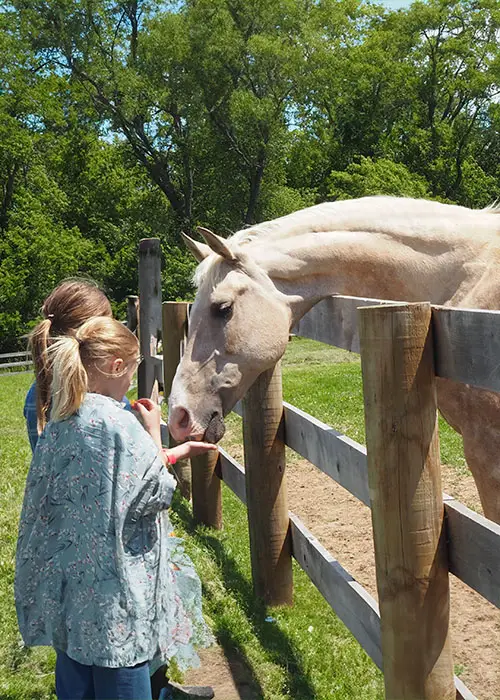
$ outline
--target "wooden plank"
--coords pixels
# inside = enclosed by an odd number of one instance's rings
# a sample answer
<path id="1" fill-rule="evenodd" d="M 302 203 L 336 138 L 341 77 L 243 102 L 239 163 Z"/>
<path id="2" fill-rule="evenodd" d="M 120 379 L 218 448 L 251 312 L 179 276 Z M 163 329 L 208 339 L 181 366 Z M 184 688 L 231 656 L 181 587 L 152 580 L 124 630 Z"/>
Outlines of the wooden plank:
<path id="1" fill-rule="evenodd" d="M 14 362 L 4 363 L 0 364 L 0 370 L 18 367 L 26 367 L 24 366 L 33 364 L 31 359 L 29 359 L 23 362 Z"/>
<path id="2" fill-rule="evenodd" d="M 377 602 L 340 564 L 318 541 L 308 530 L 296 515 L 290 512 L 293 556 L 338 616 L 373 660 L 378 667 L 382 669 L 382 656 L 380 642 L 380 620 Z"/>
<path id="3" fill-rule="evenodd" d="M 475 310 L 432 306 L 433 327 L 435 346 L 435 367 L 436 375 L 495 391 L 500 391 L 500 373 L 498 369 L 500 353 L 500 311 Z M 353 297 L 333 296 L 318 302 L 300 321 L 292 330 L 298 335 L 354 352 L 359 352 L 359 337 L 357 319 L 357 308 L 375 305 L 399 304 L 404 303 Z"/>
<path id="4" fill-rule="evenodd" d="M 29 351 L 19 351 L 17 352 L 13 352 L 0 354 L 0 359 L 3 359 L 9 357 L 26 357 L 24 356 L 31 358 L 31 352 Z"/>
<path id="5" fill-rule="evenodd" d="M 224 482 L 246 506 L 245 470 L 243 466 L 241 465 L 223 449 L 219 447 L 219 463 L 220 477 Z"/>
<path id="6" fill-rule="evenodd" d="M 500 526 L 475 513 L 444 493 L 444 504 L 448 525 L 449 571 L 500 609 Z M 366 448 L 295 407 L 284 402 L 285 428 L 285 443 L 343 487 L 369 507 L 370 503 L 366 457 Z"/>
<path id="7" fill-rule="evenodd" d="M 284 402 L 285 428 L 285 441 L 287 445 L 341 485 L 362 502 L 369 506 L 370 500 L 365 447 L 290 404 Z"/>
<path id="8" fill-rule="evenodd" d="M 443 494 L 445 509 L 448 540 L 448 552 L 450 572 L 480 594 L 498 608 L 500 608 L 500 525 L 493 522 L 474 512 L 447 494 Z"/>
<path id="9" fill-rule="evenodd" d="M 435 338 L 435 368 L 438 376 L 500 392 L 500 374 L 499 367 L 500 347 L 500 311 L 490 311 L 433 307 L 433 327 Z"/>
<path id="10" fill-rule="evenodd" d="M 456 700 L 478 700 L 476 696 L 470 691 L 460 678 L 454 676 L 455 685 L 456 693 Z"/>
<path id="11" fill-rule="evenodd" d="M 378 667 L 382 668 L 380 644 L 380 622 L 377 602 L 340 564 L 317 540 L 294 513 L 289 512 L 292 543 L 292 555 L 328 603 L 348 628 Z M 220 474 L 226 484 L 242 502 L 246 503 L 244 467 L 220 447 Z M 460 679 L 455 676 L 455 685 L 457 692 L 457 700 L 477 700 Z"/>
<path id="12" fill-rule="evenodd" d="M 350 351 L 359 353 L 359 341 L 357 309 L 366 306 L 386 304 L 397 304 L 398 302 L 347 296 L 332 296 L 320 301 L 306 314 L 292 330 L 297 335 L 312 339 Z"/>

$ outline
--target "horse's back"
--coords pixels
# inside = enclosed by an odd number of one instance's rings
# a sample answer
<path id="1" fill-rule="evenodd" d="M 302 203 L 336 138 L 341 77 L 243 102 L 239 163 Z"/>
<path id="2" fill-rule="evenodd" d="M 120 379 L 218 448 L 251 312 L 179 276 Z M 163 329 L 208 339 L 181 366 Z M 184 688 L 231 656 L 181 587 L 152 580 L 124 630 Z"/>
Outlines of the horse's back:
<path id="1" fill-rule="evenodd" d="M 322 203 L 238 232 L 233 237 L 234 243 L 258 241 L 265 238 L 267 242 L 277 239 L 293 237 L 315 232 L 350 231 L 374 232 L 427 237 L 463 236 L 467 238 L 497 236 L 500 232 L 500 209 L 494 208 L 475 210 L 461 206 L 428 200 L 382 196 L 372 196 L 363 198 Z"/>

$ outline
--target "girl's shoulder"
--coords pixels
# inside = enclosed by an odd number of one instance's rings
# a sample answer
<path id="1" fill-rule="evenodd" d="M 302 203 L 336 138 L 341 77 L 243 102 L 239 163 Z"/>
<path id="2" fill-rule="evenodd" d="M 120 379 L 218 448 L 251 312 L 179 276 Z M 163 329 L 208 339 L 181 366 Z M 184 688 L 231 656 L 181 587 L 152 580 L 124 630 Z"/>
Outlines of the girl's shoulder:
<path id="1" fill-rule="evenodd" d="M 110 397 L 95 393 L 89 393 L 86 394 L 77 414 L 77 420 L 82 426 L 87 425 L 94 426 L 98 425 L 104 428 L 120 430 L 123 427 L 130 429 L 136 428 L 140 424 L 131 411 L 124 411 L 124 404 Z"/>

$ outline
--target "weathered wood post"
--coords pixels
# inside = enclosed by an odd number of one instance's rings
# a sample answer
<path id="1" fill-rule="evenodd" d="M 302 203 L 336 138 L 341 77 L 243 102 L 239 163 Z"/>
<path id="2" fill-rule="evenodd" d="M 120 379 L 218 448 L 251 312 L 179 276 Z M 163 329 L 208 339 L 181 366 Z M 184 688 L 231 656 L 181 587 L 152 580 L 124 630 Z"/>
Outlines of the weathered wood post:
<path id="1" fill-rule="evenodd" d="M 293 594 L 292 567 L 285 471 L 285 456 L 281 366 L 279 362 L 275 368 L 264 372 L 251 387 L 243 401 L 243 436 L 244 442 L 246 490 L 253 580 L 255 593 L 269 605 L 292 604 Z"/>
<path id="2" fill-rule="evenodd" d="M 163 328 L 163 364 L 164 386 L 164 397 L 166 401 L 170 393 L 174 376 L 182 355 L 182 346 L 187 335 L 188 309 L 189 304 L 185 302 L 163 302 L 162 306 Z M 186 499 L 191 500 L 191 466 L 189 460 L 180 460 L 173 468 L 176 474 L 181 492 Z M 172 446 L 176 444 L 171 435 L 169 435 L 169 445 Z"/>
<path id="3" fill-rule="evenodd" d="M 221 481 L 216 471 L 218 456 L 217 451 L 204 454 L 191 459 L 192 483 L 192 494 L 193 516 L 195 522 L 217 529 L 222 529 L 222 498 Z"/>
<path id="4" fill-rule="evenodd" d="M 383 663 L 387 700 L 454 700 L 456 696 L 449 633 L 449 585 L 443 522 L 444 514 L 441 483 L 430 303 L 367 307 L 358 310 L 364 392 L 367 452 L 375 550 L 377 581 L 381 619 Z"/>
<path id="5" fill-rule="evenodd" d="M 127 295 L 127 328 L 133 332 L 136 332 L 138 326 L 139 312 L 139 297 L 136 295 Z"/>
<path id="6" fill-rule="evenodd" d="M 161 302 L 162 298 L 161 279 L 161 252 L 159 238 L 141 239 L 139 246 L 139 289 L 140 311 L 139 324 L 140 334 L 140 349 L 143 359 L 138 369 L 138 398 L 149 397 L 157 374 L 156 363 L 152 358 L 156 353 L 157 349 L 158 335 L 161 330 Z"/>

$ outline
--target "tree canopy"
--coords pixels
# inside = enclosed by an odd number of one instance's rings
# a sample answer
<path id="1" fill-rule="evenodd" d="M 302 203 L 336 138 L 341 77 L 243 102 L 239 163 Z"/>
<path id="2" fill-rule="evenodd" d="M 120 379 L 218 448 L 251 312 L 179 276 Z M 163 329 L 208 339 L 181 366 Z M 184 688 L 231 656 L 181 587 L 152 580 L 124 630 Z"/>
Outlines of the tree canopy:
<path id="1" fill-rule="evenodd" d="M 88 274 L 101 284 L 119 311 L 127 294 L 137 292 L 136 250 L 140 237 L 159 236 L 164 252 L 164 298 L 187 298 L 193 264 L 180 242 L 180 231 L 206 225 L 225 235 L 241 227 L 329 199 L 381 194 L 435 198 L 481 208 L 500 196 L 500 9 L 497 0 L 417 0 L 407 10 L 390 11 L 380 5 L 354 0 L 124 0 L 8 0 L 0 13 L 0 348 L 11 350 L 36 318 L 42 300 L 62 277 Z"/>

